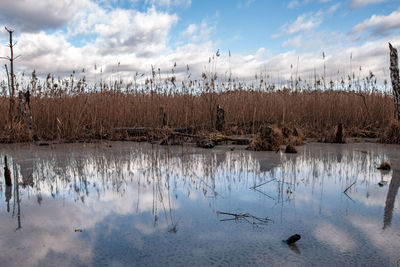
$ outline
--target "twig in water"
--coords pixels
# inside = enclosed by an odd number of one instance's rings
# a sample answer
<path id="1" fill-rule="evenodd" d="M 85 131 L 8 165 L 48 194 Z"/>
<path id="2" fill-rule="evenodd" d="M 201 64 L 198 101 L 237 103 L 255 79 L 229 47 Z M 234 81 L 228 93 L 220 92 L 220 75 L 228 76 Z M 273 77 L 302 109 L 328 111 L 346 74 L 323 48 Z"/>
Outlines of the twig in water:
<path id="1" fill-rule="evenodd" d="M 261 186 L 266 184 L 272 181 L 276 180 L 276 178 L 274 178 L 266 182 L 262 183 L 258 185 L 256 185 L 252 187 L 248 188 L 250 189 L 254 189 Z"/>
<path id="2" fill-rule="evenodd" d="M 234 220 L 236 221 L 243 220 L 251 224 L 256 226 L 260 225 L 264 225 L 268 223 L 269 222 L 273 222 L 272 220 L 266 217 L 264 218 L 257 217 L 252 215 L 248 213 L 240 214 L 224 212 L 217 211 L 218 216 L 219 214 L 223 215 L 232 216 L 232 218 L 222 219 L 219 221 L 230 221 Z M 248 219 L 252 219 L 252 221 L 251 221 Z"/>
<path id="3" fill-rule="evenodd" d="M 354 182 L 349 186 L 345 189 L 343 193 L 346 193 L 348 189 L 350 189 L 356 182 L 357 181 Z"/>

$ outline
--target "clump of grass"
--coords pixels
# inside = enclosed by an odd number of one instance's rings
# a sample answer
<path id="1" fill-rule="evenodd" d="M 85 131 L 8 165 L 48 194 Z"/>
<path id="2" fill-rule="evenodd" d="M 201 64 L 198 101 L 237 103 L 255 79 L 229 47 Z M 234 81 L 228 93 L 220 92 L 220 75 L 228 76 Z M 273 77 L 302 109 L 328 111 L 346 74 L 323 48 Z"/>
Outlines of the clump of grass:
<path id="1" fill-rule="evenodd" d="M 325 133 L 322 138 L 318 140 L 321 142 L 330 143 L 336 143 L 341 144 L 345 143 L 345 133 L 344 128 L 342 123 L 340 123 L 333 129 L 335 130 L 327 131 Z"/>
<path id="2" fill-rule="evenodd" d="M 258 133 L 252 141 L 247 149 L 249 150 L 258 151 L 278 151 L 283 143 L 283 135 L 281 130 L 275 126 L 263 126 L 265 125 L 261 126 Z"/>
<path id="3" fill-rule="evenodd" d="M 390 144 L 400 144 L 400 122 L 395 120 L 392 120 L 389 125 L 383 133 L 379 139 L 380 142 Z"/>
<path id="4" fill-rule="evenodd" d="M 290 128 L 285 126 L 283 127 L 282 128 L 282 132 L 284 139 L 283 143 L 285 144 L 289 144 L 293 146 L 299 146 L 304 144 L 305 137 L 303 133 L 300 129 L 301 128 L 296 127 Z"/>
<path id="5" fill-rule="evenodd" d="M 386 161 L 382 161 L 379 167 L 378 168 L 378 169 L 387 171 L 391 170 L 391 165 L 390 163 Z"/>

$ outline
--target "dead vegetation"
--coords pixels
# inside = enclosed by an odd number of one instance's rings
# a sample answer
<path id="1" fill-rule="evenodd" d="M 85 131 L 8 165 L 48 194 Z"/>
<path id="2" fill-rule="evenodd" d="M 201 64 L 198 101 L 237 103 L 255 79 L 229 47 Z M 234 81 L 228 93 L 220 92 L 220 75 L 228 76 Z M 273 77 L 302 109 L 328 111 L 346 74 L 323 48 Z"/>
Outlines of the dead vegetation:
<path id="1" fill-rule="evenodd" d="M 138 128 L 142 127 L 155 128 L 160 127 L 159 106 L 163 106 L 170 128 L 189 128 L 193 133 L 201 130 L 212 131 L 214 126 L 209 124 L 208 116 L 204 113 L 207 94 L 196 95 L 184 94 L 169 94 L 125 93 L 117 91 L 107 91 L 105 92 L 86 92 L 75 95 L 54 92 L 43 94 L 33 91 L 31 99 L 32 131 L 27 124 L 19 125 L 15 122 L 12 129 L 8 119 L 8 101 L 6 97 L 0 97 L 0 142 L 20 142 L 32 140 L 36 137 L 40 140 L 65 140 L 72 141 L 100 139 L 108 139 L 113 140 L 122 138 L 121 134 L 113 130 L 120 128 Z M 327 134 L 343 120 L 343 125 L 350 125 L 353 132 L 358 131 L 369 136 L 376 136 L 381 134 L 392 118 L 393 108 L 391 97 L 385 94 L 375 93 L 366 93 L 366 100 L 374 116 L 364 123 L 363 105 L 358 96 L 349 92 L 318 91 L 301 93 L 288 91 L 260 92 L 239 90 L 215 95 L 225 108 L 225 126 L 222 133 L 228 135 L 242 135 L 251 134 L 262 125 L 282 125 L 284 143 L 295 145 L 301 145 L 305 137 L 334 137 L 334 134 Z M 390 131 L 386 131 L 381 140 L 386 142 L 399 143 L 399 123 L 391 123 Z M 283 111 L 285 115 L 285 124 L 282 123 Z M 289 129 L 286 125 L 296 125 Z"/>
<path id="2" fill-rule="evenodd" d="M 384 171 L 388 171 L 391 170 L 391 165 L 390 163 L 386 161 L 382 161 L 379 167 L 377 168 Z"/>
<path id="3" fill-rule="evenodd" d="M 379 139 L 379 142 L 390 144 L 400 144 L 400 122 L 395 120 L 392 120 L 389 125 L 385 130 Z"/>
<path id="4" fill-rule="evenodd" d="M 278 151 L 283 143 L 283 135 L 281 130 L 275 126 L 271 126 L 263 125 L 259 128 L 259 130 L 257 134 L 253 139 L 247 149 L 249 150 L 258 151 Z"/>

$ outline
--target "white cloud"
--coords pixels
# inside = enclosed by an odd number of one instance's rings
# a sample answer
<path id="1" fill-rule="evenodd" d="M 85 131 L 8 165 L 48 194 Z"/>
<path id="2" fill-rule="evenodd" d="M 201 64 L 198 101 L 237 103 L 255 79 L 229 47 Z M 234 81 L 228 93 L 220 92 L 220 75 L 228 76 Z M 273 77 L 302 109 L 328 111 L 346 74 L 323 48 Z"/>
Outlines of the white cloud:
<path id="1" fill-rule="evenodd" d="M 316 12 L 312 12 L 304 14 L 298 16 L 295 21 L 288 23 L 284 24 L 281 28 L 281 32 L 276 34 L 271 35 L 271 38 L 275 39 L 284 35 L 292 35 L 301 32 L 308 32 L 318 27 L 323 21 L 325 17 L 333 13 L 338 10 L 341 4 L 338 3 L 331 6 L 326 10 L 320 10 Z"/>
<path id="2" fill-rule="evenodd" d="M 353 9 L 360 8 L 364 7 L 368 5 L 381 3 L 390 1 L 388 0 L 352 0 L 350 4 L 350 7 Z"/>
<path id="3" fill-rule="evenodd" d="M 322 19 L 319 17 L 312 14 L 305 14 L 298 16 L 296 20 L 291 24 L 286 27 L 285 32 L 287 34 L 294 34 L 301 31 L 304 31 L 316 28 L 316 27 L 322 23 Z"/>
<path id="4" fill-rule="evenodd" d="M 394 30 L 398 30 L 400 26 L 400 8 L 387 15 L 388 16 L 382 15 L 373 15 L 368 19 L 358 24 L 352 28 L 351 33 L 357 37 L 361 35 L 366 31 L 371 31 L 373 35 L 378 36 L 382 36 L 387 35 L 390 31 Z"/>
<path id="5" fill-rule="evenodd" d="M 187 38 L 191 36 L 196 32 L 198 28 L 197 25 L 193 24 L 190 24 L 183 33 L 183 35 L 186 39 Z"/>
<path id="6" fill-rule="evenodd" d="M 246 8 L 248 7 L 256 1 L 254 0 L 242 0 L 238 2 L 237 7 L 240 8 Z"/>
<path id="7" fill-rule="evenodd" d="M 43 0 L 39 1 L 31 0 L 17 1 L 0 1 L 0 23 L 5 24 L 18 31 L 32 32 L 49 29 L 56 29 L 66 25 L 83 6 L 87 4 L 87 0 L 60 0 L 56 1 L 50 0 Z"/>
<path id="8" fill-rule="evenodd" d="M 288 8 L 292 9 L 302 5 L 304 5 L 314 2 L 323 3 L 327 3 L 331 1 L 332 0 L 302 0 L 304 1 L 298 0 L 291 0 L 288 5 Z"/>
<path id="9" fill-rule="evenodd" d="M 191 0 L 146 0 L 146 3 L 159 6 L 171 7 L 172 6 L 178 6 L 189 7 L 191 4 Z"/>

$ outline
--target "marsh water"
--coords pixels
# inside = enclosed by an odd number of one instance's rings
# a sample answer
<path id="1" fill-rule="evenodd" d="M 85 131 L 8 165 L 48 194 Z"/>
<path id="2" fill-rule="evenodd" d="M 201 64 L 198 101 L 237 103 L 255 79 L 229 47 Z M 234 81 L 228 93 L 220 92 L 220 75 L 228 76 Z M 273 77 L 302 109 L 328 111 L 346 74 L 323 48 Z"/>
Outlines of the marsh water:
<path id="1" fill-rule="evenodd" d="M 4 173 L 1 167 L 0 208 L 0 266 L 255 266 L 396 266 L 400 258 L 400 146 L 362 143 L 337 145 L 311 143 L 299 148 L 299 153 L 293 155 L 271 152 L 249 152 L 242 147 L 222 146 L 209 150 L 186 146 L 163 147 L 144 143 L 115 142 L 104 144 L 70 144 L 41 147 L 30 145 L 0 145 L 0 166 L 4 167 L 4 155 L 8 155 L 8 162 L 12 173 L 13 187 L 4 185 Z M 294 234 L 300 234 L 302 238 L 292 247 L 281 241 Z M 382 160 L 392 162 L 393 170 L 384 172 L 376 169 Z"/>

